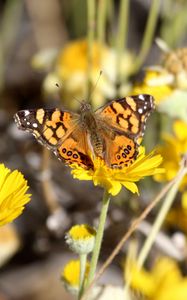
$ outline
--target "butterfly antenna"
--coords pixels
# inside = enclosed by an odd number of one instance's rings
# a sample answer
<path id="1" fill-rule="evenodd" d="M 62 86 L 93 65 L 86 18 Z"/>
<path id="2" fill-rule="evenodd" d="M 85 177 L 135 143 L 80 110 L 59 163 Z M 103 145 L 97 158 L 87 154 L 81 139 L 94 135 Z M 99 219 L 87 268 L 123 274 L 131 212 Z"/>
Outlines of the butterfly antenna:
<path id="1" fill-rule="evenodd" d="M 61 86 L 57 83 L 55 83 L 56 88 L 57 86 L 57 90 L 56 97 L 57 95 L 57 100 L 60 102 L 62 98 L 61 90 Z"/>
<path id="2" fill-rule="evenodd" d="M 80 104 L 82 104 L 82 101 L 75 97 L 75 96 L 71 97 L 78 102 Z"/>
<path id="3" fill-rule="evenodd" d="M 57 83 L 55 83 L 55 84 L 58 89 L 58 97 L 59 99 L 57 100 L 61 100 L 62 97 L 61 92 L 61 88 L 59 84 Z M 75 97 L 72 98 L 81 104 L 82 102 L 78 99 Z"/>
<path id="4" fill-rule="evenodd" d="M 103 72 L 102 71 L 101 69 L 98 76 L 98 77 L 96 81 L 96 82 L 92 88 L 89 96 L 87 101 L 88 101 L 89 104 L 90 102 L 90 100 L 93 93 L 98 83 Z"/>

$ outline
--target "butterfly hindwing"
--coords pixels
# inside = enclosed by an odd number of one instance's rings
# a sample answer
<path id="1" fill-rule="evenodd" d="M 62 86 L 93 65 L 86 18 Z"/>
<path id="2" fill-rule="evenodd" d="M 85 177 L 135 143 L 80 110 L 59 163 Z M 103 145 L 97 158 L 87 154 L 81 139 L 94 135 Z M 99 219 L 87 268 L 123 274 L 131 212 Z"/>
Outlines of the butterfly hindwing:
<path id="1" fill-rule="evenodd" d="M 84 168 L 85 169 L 93 169 L 93 163 L 90 157 L 89 152 L 88 140 L 87 139 L 86 133 L 82 128 L 77 126 L 73 132 L 65 139 L 64 139 L 60 145 L 56 150 L 56 154 L 59 158 L 61 160 L 69 164 L 71 164 L 75 163 Z"/>
<path id="2" fill-rule="evenodd" d="M 107 139 L 106 142 L 106 149 L 105 160 L 107 164 L 108 165 L 112 168 L 121 168 L 125 166 L 129 166 L 136 158 L 138 154 L 137 145 L 133 140 L 126 136 L 116 134 L 114 138 L 112 139 Z"/>

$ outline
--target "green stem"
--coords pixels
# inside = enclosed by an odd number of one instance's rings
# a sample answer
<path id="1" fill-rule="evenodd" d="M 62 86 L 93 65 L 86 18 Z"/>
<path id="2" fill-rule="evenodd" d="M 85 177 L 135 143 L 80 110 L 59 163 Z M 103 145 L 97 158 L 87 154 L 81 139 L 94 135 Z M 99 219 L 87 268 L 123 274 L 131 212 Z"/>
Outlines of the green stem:
<path id="1" fill-rule="evenodd" d="M 157 20 L 159 9 L 160 4 L 160 0 L 152 0 L 152 4 L 150 9 L 148 19 L 146 25 L 146 27 L 143 38 L 139 54 L 138 53 L 137 58 L 134 65 L 134 72 L 137 72 L 143 63 L 147 55 L 150 48 L 155 30 Z"/>
<path id="2" fill-rule="evenodd" d="M 177 179 L 168 193 L 159 212 L 153 225 L 152 229 L 143 246 L 138 257 L 138 266 L 140 269 L 143 265 L 145 261 L 157 235 L 161 227 L 170 208 L 174 200 L 177 193 L 182 180 L 187 171 L 186 167 L 179 171 L 179 173 Z"/>
<path id="3" fill-rule="evenodd" d="M 95 243 L 91 261 L 90 270 L 88 277 L 87 286 L 89 286 L 92 281 L 94 277 L 98 261 L 100 251 L 101 247 L 102 240 L 103 238 L 104 228 L 106 220 L 107 214 L 108 209 L 110 200 L 110 195 L 105 189 L 102 202 L 102 206 L 100 216 L 99 223 L 97 231 Z"/>
<path id="4" fill-rule="evenodd" d="M 86 99 L 90 99 L 88 98 L 91 97 L 91 76 L 93 60 L 93 47 L 95 32 L 95 0 L 87 0 L 87 12 L 88 18 L 87 29 L 88 27 L 87 38 L 88 49 L 87 56 L 88 63 L 87 72 L 87 84 L 86 89 L 87 87 L 86 94 Z M 90 101 L 91 103 L 91 98 Z"/>
<path id="5" fill-rule="evenodd" d="M 97 27 L 97 39 L 99 43 L 99 44 L 103 45 L 105 41 L 105 28 L 106 20 L 107 4 L 107 0 L 100 0 L 98 3 L 98 10 Z"/>
<path id="6" fill-rule="evenodd" d="M 121 63 L 122 55 L 126 48 L 127 38 L 128 28 L 128 24 L 129 0 L 121 0 L 120 2 L 119 13 L 119 17 L 118 30 L 116 44 L 117 59 L 116 64 L 117 82 L 120 86 L 120 84 L 122 80 L 121 68 L 120 67 Z"/>
<path id="7" fill-rule="evenodd" d="M 13 0 L 7 0 L 3 9 L 1 17 L 0 39 L 0 93 L 4 87 L 5 81 L 5 68 L 7 61 L 8 58 L 11 51 L 12 47 L 14 47 L 21 20 L 21 15 L 23 11 L 23 1 Z"/>
<path id="8" fill-rule="evenodd" d="M 115 13 L 115 6 L 114 1 L 116 0 L 108 0 L 107 3 L 107 13 L 108 27 L 109 33 L 110 33 L 107 38 L 108 38 L 108 42 L 111 47 L 113 48 L 115 47 L 116 37 L 116 36 L 113 24 L 115 23 L 116 16 Z"/>
<path id="9" fill-rule="evenodd" d="M 81 254 L 80 257 L 80 271 L 79 286 L 79 292 L 78 299 L 81 299 L 81 297 L 84 291 L 84 282 L 86 267 L 87 258 L 87 254 Z"/>

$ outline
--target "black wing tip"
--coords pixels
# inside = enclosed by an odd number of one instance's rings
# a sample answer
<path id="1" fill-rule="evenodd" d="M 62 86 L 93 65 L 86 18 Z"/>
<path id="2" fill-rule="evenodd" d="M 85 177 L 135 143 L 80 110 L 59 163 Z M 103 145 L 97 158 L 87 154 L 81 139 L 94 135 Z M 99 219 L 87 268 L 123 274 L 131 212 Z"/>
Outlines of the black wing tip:
<path id="1" fill-rule="evenodd" d="M 17 112 L 13 117 L 14 120 L 18 128 L 18 129 L 25 130 L 29 130 L 33 129 L 31 127 L 32 123 L 30 119 L 31 119 L 32 112 L 29 110 L 21 110 Z"/>
<path id="2" fill-rule="evenodd" d="M 16 114 L 14 114 L 13 118 L 16 124 L 19 129 L 23 129 L 21 119 L 24 115 L 23 116 L 23 111 L 21 111 L 17 112 Z"/>

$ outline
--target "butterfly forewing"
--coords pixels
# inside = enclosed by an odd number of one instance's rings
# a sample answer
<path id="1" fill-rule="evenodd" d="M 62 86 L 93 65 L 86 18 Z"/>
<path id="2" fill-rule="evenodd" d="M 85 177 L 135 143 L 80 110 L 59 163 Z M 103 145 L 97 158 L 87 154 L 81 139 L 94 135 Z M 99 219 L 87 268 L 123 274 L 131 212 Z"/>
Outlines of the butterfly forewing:
<path id="1" fill-rule="evenodd" d="M 135 139 L 136 139 L 144 134 L 145 126 L 147 119 L 154 107 L 154 101 L 152 95 L 143 94 L 141 95 L 131 96 L 116 100 L 112 101 L 108 104 L 96 111 L 96 114 L 100 114 L 100 117 L 104 118 L 106 123 L 111 127 L 112 127 Z"/>
<path id="2" fill-rule="evenodd" d="M 20 111 L 15 115 L 15 119 L 19 129 L 25 130 L 30 132 L 37 138 L 39 142 L 50 148 L 52 148 L 58 145 L 59 141 L 72 131 L 72 127 L 75 126 L 73 121 L 75 118 L 74 114 L 64 111 L 63 112 L 58 109 L 45 109 L 45 110 L 41 108 L 36 110 L 33 109 L 29 110 L 24 110 Z"/>
<path id="3" fill-rule="evenodd" d="M 66 111 L 62 111 L 58 109 L 38 109 L 36 110 L 33 109 L 29 110 L 23 110 L 18 112 L 15 116 L 15 120 L 17 124 L 19 129 L 31 132 L 41 144 L 52 150 L 57 156 L 61 160 L 65 163 L 69 164 L 76 163 L 81 166 L 85 168 L 93 168 L 93 164 L 88 154 L 88 147 L 86 138 L 85 133 L 79 125 L 79 115 Z"/>

